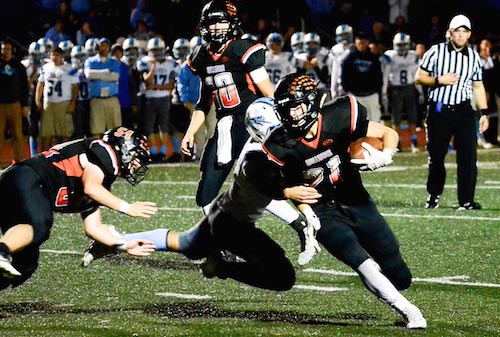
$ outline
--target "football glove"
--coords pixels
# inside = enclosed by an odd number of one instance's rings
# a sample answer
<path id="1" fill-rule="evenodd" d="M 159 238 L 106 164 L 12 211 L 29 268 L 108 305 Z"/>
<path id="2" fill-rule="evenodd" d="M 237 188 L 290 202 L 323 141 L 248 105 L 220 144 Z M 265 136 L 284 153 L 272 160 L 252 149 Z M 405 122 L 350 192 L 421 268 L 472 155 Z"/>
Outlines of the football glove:
<path id="1" fill-rule="evenodd" d="M 393 160 L 392 159 L 394 155 L 397 151 L 396 149 L 385 149 L 381 151 L 376 149 L 369 144 L 364 142 L 360 145 L 365 149 L 364 154 L 364 159 L 351 159 L 351 163 L 357 166 L 360 171 L 372 171 L 384 166 L 391 164 Z"/>
<path id="2" fill-rule="evenodd" d="M 306 226 L 302 229 L 304 234 L 305 242 L 304 248 L 299 254 L 298 260 L 298 264 L 301 266 L 305 265 L 311 261 L 315 254 L 321 251 L 319 244 L 316 238 L 317 231 L 321 228 L 321 224 L 319 219 L 312 209 L 307 209 L 302 212 L 306 219 Z"/>

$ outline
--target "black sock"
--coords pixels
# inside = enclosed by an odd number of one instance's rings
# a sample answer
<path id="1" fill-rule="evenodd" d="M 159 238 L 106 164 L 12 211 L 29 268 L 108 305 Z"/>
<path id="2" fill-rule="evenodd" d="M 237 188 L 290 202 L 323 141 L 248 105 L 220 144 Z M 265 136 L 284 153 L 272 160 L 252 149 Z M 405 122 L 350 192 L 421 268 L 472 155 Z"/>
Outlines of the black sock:
<path id="1" fill-rule="evenodd" d="M 2 242 L 0 242 L 0 253 L 9 254 L 9 255 L 11 254 L 10 250 L 7 245 Z"/>

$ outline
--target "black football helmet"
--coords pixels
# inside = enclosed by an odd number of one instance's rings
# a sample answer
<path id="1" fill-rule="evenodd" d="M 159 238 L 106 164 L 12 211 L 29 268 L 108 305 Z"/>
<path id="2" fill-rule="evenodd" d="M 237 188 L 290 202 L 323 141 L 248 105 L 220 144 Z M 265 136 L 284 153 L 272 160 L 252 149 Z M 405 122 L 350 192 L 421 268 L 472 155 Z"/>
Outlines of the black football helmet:
<path id="1" fill-rule="evenodd" d="M 125 127 L 116 127 L 116 128 L 106 131 L 102 138 L 103 141 L 111 146 L 117 155 L 119 161 L 120 171 L 120 176 L 126 179 L 130 184 L 135 185 L 144 179 L 149 170 L 147 166 L 151 161 L 150 154 L 146 136 Z"/>
<path id="2" fill-rule="evenodd" d="M 284 128 L 291 137 L 296 138 L 303 137 L 318 118 L 320 110 L 320 105 L 322 98 L 317 88 L 317 83 L 309 76 L 305 74 L 291 73 L 282 78 L 276 85 L 275 94 L 276 109 L 282 121 Z M 291 109 L 296 108 L 302 104 L 305 104 L 306 108 L 301 114 L 291 114 Z"/>
<path id="3" fill-rule="evenodd" d="M 235 6 L 231 1 L 225 0 L 212 0 L 204 6 L 201 12 L 200 25 L 200 33 L 204 41 L 208 43 L 211 50 L 216 51 L 229 40 L 239 35 L 238 27 L 239 25 L 239 20 L 237 16 L 237 10 Z M 210 26 L 221 22 L 228 22 L 229 26 L 228 29 L 210 29 Z"/>

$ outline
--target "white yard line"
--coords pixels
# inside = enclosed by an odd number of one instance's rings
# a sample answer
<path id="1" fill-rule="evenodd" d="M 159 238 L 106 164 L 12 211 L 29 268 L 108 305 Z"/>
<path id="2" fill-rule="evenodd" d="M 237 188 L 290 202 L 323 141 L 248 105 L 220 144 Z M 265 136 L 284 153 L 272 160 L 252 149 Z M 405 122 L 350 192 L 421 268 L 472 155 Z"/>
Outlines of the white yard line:
<path id="1" fill-rule="evenodd" d="M 332 287 L 325 287 L 309 285 L 294 285 L 293 288 L 301 290 L 308 290 L 326 292 L 330 292 L 345 291 L 349 290 L 348 288 Z"/>
<path id="2" fill-rule="evenodd" d="M 414 282 L 442 284 L 466 286 L 484 287 L 495 288 L 500 288 L 500 284 L 493 283 L 471 282 L 464 282 L 470 279 L 470 277 L 465 275 L 460 275 L 458 276 L 445 276 L 434 278 L 413 278 Z M 302 270 L 304 272 L 326 274 L 340 276 L 358 276 L 358 274 L 354 272 L 349 272 L 321 269 L 307 268 Z M 295 285 L 294 288 L 305 290 L 330 291 L 341 291 L 348 290 L 347 288 L 325 287 L 302 285 Z M 41 249 L 40 251 L 44 253 L 64 255 L 79 255 L 83 254 L 82 252 L 67 250 L 63 250 Z M 199 296 L 197 295 L 187 295 L 172 293 L 158 293 L 157 296 L 188 298 L 190 297 L 181 297 L 183 296 Z M 199 299 L 204 299 L 204 297 L 200 297 Z"/>
<path id="3" fill-rule="evenodd" d="M 162 293 L 156 293 L 157 296 L 166 297 L 170 297 L 186 299 L 193 299 L 200 300 L 207 299 L 211 299 L 212 297 L 208 295 L 203 295 L 187 294 L 173 293 L 169 292 L 166 292 Z"/>
<path id="4" fill-rule="evenodd" d="M 434 278 L 413 278 L 412 280 L 415 282 L 429 283 L 454 285 L 467 286 L 484 287 L 493 288 L 500 288 L 500 284 L 492 283 L 473 282 L 469 282 L 457 281 L 458 280 L 468 280 L 469 276 L 461 275 L 459 276 L 446 276 Z M 333 270 L 307 268 L 302 270 L 305 272 L 324 274 L 340 276 L 358 276 L 358 274 L 354 272 L 345 272 Z"/>

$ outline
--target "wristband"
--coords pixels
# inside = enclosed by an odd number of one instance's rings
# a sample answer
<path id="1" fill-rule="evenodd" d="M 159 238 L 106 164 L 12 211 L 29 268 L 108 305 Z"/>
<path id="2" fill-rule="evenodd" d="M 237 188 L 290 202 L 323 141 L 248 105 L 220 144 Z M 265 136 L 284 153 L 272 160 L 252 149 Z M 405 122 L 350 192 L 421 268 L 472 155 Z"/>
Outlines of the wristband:
<path id="1" fill-rule="evenodd" d="M 131 205 L 127 202 L 122 200 L 120 206 L 119 211 L 122 213 L 127 215 Z"/>
<path id="2" fill-rule="evenodd" d="M 439 82 L 438 77 L 435 77 L 435 79 L 434 86 L 437 87 L 440 85 Z"/>
<path id="3" fill-rule="evenodd" d="M 128 242 L 122 239 L 120 240 L 119 240 L 117 244 L 115 244 L 116 247 L 118 251 L 126 251 L 126 247 Z"/>
<path id="4" fill-rule="evenodd" d="M 482 109 L 480 110 L 481 116 L 489 116 L 489 112 L 488 109 Z"/>
<path id="5" fill-rule="evenodd" d="M 302 213 L 306 218 L 307 219 L 312 218 L 316 215 L 314 211 L 310 208 L 307 208 L 300 212 L 302 212 Z"/>

